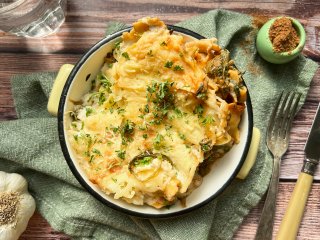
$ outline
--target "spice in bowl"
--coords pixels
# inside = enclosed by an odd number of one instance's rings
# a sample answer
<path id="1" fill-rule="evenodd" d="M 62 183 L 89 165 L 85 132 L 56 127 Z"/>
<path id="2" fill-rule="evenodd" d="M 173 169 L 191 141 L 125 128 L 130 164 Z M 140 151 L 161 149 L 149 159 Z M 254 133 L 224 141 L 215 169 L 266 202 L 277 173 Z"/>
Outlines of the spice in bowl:
<path id="1" fill-rule="evenodd" d="M 298 35 L 297 31 L 294 27 L 291 19 L 286 17 L 282 17 L 280 18 L 275 20 L 273 24 L 271 26 L 269 30 L 269 37 L 271 41 L 273 46 L 273 50 L 276 52 L 288 52 L 293 50 L 298 46 L 300 39 Z"/>
<path id="2" fill-rule="evenodd" d="M 271 63 L 280 64 L 286 63 L 294 59 L 299 56 L 305 44 L 306 38 L 305 30 L 299 21 L 293 18 L 289 17 L 285 17 L 281 16 L 281 17 L 272 18 L 262 26 L 257 35 L 256 44 L 257 50 L 260 56 L 267 61 Z"/>

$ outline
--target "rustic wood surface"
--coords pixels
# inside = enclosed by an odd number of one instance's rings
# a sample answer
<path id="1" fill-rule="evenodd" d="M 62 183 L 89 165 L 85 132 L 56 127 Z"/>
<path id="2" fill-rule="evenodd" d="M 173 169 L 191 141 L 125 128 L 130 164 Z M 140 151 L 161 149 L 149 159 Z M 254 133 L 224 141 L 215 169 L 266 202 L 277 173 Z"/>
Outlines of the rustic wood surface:
<path id="1" fill-rule="evenodd" d="M 249 14 L 261 20 L 280 15 L 287 15 L 297 18 L 304 24 L 307 34 L 307 43 L 304 50 L 306 56 L 320 62 L 320 1 L 308 0 L 296 1 L 292 0 L 262 1 L 256 2 L 252 0 L 224 1 L 187 1 L 179 0 L 173 1 L 131 0 L 113 1 L 92 1 L 68 0 L 68 17 L 58 33 L 43 39 L 23 39 L 0 32 L 0 120 L 10 120 L 16 118 L 9 79 L 13 74 L 41 71 L 56 71 L 63 63 L 75 63 L 85 51 L 104 36 L 107 21 L 122 21 L 130 24 L 137 19 L 144 16 L 158 16 L 169 24 L 173 24 L 199 14 L 218 8 L 223 8 Z M 317 106 L 320 101 L 320 70 L 318 70 L 312 82 L 306 103 L 296 117 L 293 124 L 289 149 L 282 162 L 278 201 L 274 232 L 276 232 L 286 207 L 302 164 L 304 144 Z M 320 173 L 318 169 L 297 239 L 320 239 Z M 35 213 L 21 239 L 69 239 L 69 237 L 52 229 L 39 213 Z M 235 235 L 235 239 L 253 239 L 263 204 L 263 200 L 258 206 L 254 208 L 246 218 Z"/>

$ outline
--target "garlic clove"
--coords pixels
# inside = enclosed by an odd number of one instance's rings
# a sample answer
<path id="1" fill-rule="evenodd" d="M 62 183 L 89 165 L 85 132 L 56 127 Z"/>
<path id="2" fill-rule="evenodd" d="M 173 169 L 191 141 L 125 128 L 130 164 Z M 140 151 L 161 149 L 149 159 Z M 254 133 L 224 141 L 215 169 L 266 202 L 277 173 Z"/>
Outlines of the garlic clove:
<path id="1" fill-rule="evenodd" d="M 27 191 L 27 182 L 21 175 L 14 173 L 10 173 L 12 174 L 7 175 L 7 189 L 10 189 L 10 191 L 15 192 L 23 192 Z"/>
<path id="2" fill-rule="evenodd" d="M 4 192 L 7 188 L 7 179 L 6 181 L 7 177 L 7 173 L 0 171 L 0 192 Z"/>
<path id="3" fill-rule="evenodd" d="M 25 207 L 20 207 L 18 210 L 17 217 L 17 221 L 16 225 L 20 227 L 18 228 L 16 228 L 15 231 L 18 238 L 26 229 L 29 221 L 29 219 L 33 214 L 35 210 L 35 201 L 31 195 L 27 194 L 23 194 L 21 195 L 20 196 L 20 205 L 23 206 L 27 206 Z"/>
<path id="4" fill-rule="evenodd" d="M 0 240 L 16 240 L 25 230 L 27 228 L 28 222 L 35 210 L 35 201 L 28 191 L 27 182 L 21 175 L 13 173 L 7 173 L 0 171 L 0 210 L 3 209 L 0 213 Z"/>
<path id="5" fill-rule="evenodd" d="M 11 228 L 3 226 L 0 226 L 0 240 L 15 240 L 19 238 L 19 237 L 20 236 L 15 233 L 13 233 Z"/>

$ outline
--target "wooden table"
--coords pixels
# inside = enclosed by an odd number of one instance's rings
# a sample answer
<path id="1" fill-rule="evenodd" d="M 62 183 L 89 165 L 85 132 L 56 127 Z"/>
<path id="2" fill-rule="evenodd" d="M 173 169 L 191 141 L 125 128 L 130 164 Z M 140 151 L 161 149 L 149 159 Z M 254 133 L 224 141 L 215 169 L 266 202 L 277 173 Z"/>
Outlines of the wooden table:
<path id="1" fill-rule="evenodd" d="M 264 1 L 256 2 L 252 0 L 224 1 L 186 1 L 182 0 L 168 1 L 135 0 L 109 1 L 94 1 L 68 0 L 68 15 L 66 21 L 61 28 L 58 34 L 42 39 L 26 39 L 5 35 L 0 37 L 0 120 L 8 120 L 16 118 L 9 79 L 13 74 L 40 71 L 49 71 L 58 70 L 61 64 L 68 63 L 75 63 L 86 50 L 104 36 L 105 23 L 109 21 L 120 21 L 131 23 L 142 16 L 157 16 L 169 24 L 173 24 L 199 14 L 218 8 L 223 8 L 258 16 L 270 16 L 288 15 L 299 19 L 305 26 L 307 34 L 307 43 L 304 51 L 305 55 L 320 62 L 320 2 L 312 0 L 292 1 L 294 0 Z M 294 120 L 289 150 L 282 161 L 280 182 L 274 233 L 277 231 L 302 164 L 303 156 L 303 150 L 307 135 L 318 104 L 320 100 L 320 69 L 318 71 L 312 82 L 305 105 Z M 318 169 L 297 239 L 320 239 L 320 173 Z M 69 239 L 69 237 L 52 229 L 48 223 L 39 214 L 35 213 L 21 239 Z M 263 204 L 263 200 L 258 206 L 254 208 L 246 218 L 235 235 L 235 239 L 253 239 Z"/>

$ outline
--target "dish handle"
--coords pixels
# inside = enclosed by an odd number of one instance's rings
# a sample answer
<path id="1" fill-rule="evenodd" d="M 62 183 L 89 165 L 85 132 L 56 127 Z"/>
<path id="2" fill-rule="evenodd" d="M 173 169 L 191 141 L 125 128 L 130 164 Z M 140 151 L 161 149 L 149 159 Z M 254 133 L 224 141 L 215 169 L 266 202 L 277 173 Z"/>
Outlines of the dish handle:
<path id="1" fill-rule="evenodd" d="M 237 176 L 238 179 L 245 179 L 249 173 L 254 164 L 255 163 L 259 147 L 260 144 L 261 134 L 259 129 L 255 127 L 253 127 L 252 137 L 251 142 L 248 153 L 246 159 L 241 168 Z"/>
<path id="2" fill-rule="evenodd" d="M 47 109 L 50 114 L 54 116 L 57 116 L 60 99 L 64 86 L 74 66 L 74 65 L 69 64 L 65 64 L 63 65 L 62 65 L 57 75 L 52 88 L 49 98 L 47 106 Z"/>
<path id="3" fill-rule="evenodd" d="M 61 67 L 54 82 L 48 102 L 47 107 L 48 112 L 53 116 L 57 116 L 58 112 L 59 103 L 63 88 L 74 66 L 70 64 L 65 64 L 61 66 Z M 249 173 L 254 164 L 256 160 L 257 155 L 261 137 L 260 130 L 254 127 L 253 126 L 253 130 L 252 137 L 250 147 L 245 161 L 242 166 L 237 176 L 238 179 L 245 179 Z"/>

